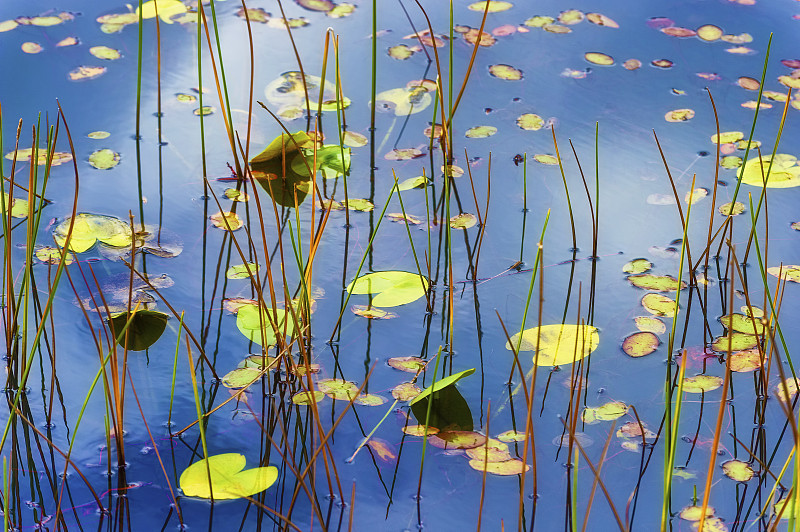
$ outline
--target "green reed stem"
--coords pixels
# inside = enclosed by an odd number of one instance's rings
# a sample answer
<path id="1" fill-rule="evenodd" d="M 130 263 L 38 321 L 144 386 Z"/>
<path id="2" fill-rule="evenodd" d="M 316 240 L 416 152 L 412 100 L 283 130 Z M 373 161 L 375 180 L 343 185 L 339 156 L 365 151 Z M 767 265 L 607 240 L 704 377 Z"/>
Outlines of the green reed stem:
<path id="1" fill-rule="evenodd" d="M 178 359 L 181 335 L 182 328 L 183 328 L 184 313 L 182 310 L 179 320 L 179 324 L 177 334 L 177 339 L 173 364 L 169 409 L 168 414 L 168 426 L 170 429 L 170 434 L 172 424 L 171 419 L 175 393 L 175 387 L 177 371 Z"/>
<path id="2" fill-rule="evenodd" d="M 199 396 L 194 364 L 189 343 L 187 337 L 186 341 L 187 351 L 187 355 L 189 362 L 189 369 L 191 378 L 196 410 L 198 428 L 200 433 L 202 447 L 206 465 L 210 497 L 212 502 L 214 501 L 213 492 L 213 488 L 211 479 L 210 466 L 208 462 L 209 455 L 203 419 L 202 405 Z"/>

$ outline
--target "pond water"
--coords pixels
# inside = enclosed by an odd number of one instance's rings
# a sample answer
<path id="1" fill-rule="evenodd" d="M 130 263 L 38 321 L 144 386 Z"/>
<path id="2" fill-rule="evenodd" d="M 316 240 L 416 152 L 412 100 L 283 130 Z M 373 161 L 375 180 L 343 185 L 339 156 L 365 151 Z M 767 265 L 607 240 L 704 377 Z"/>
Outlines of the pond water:
<path id="1" fill-rule="evenodd" d="M 4 236 L 3 312 L 7 367 L 2 508 L 6 529 L 413 530 L 697 529 L 682 508 L 708 505 L 704 530 L 787 529 L 792 510 L 773 504 L 790 493 L 798 433 L 780 397 L 797 396 L 791 362 L 800 253 L 798 131 L 800 72 L 800 3 L 794 0 L 722 0 L 657 2 L 492 2 L 476 52 L 484 5 L 463 0 L 448 3 L 421 0 L 436 38 L 416 1 L 378 1 L 373 72 L 373 4 L 254 0 L 246 5 L 230 0 L 204 5 L 208 23 L 198 31 L 197 3 L 161 0 L 143 5 L 141 25 L 133 7 L 111 2 L 34 0 L 0 3 L 0 56 L 5 73 L 0 89 L 4 191 L 15 200 Z M 395 387 L 415 379 L 420 390 L 471 368 L 475 371 L 411 408 Z M 216 465 L 210 503 L 204 457 L 240 453 L 249 468 L 274 467 L 233 478 L 242 466 Z M 57 166 L 32 168 L 24 148 L 47 147 L 48 126 L 57 124 Z M 424 424 L 430 404 L 429 429 L 463 430 L 471 445 L 415 436 L 408 427 Z M 261 354 L 280 358 L 280 366 L 229 373 Z M 48 200 L 34 216 L 23 207 L 31 186 Z M 313 406 L 294 404 L 310 385 L 327 393 Z M 522 338 L 517 367 L 507 337 L 538 326 Z M 432 139 L 425 129 L 449 119 L 449 135 Z M 718 209 L 733 200 L 743 203 L 744 213 L 726 217 Z M 309 377 L 285 370 L 289 363 L 319 366 Z M 322 71 L 326 80 L 325 111 L 316 112 Z M 61 274 L 57 263 L 63 244 L 74 253 Z M 396 369 L 396 357 L 413 357 L 411 372 Z M 350 104 L 337 114 L 337 85 Z M 311 102 L 306 110 L 301 69 L 305 72 Z M 734 464 L 753 478 L 731 479 Z M 420 175 L 419 187 L 393 186 Z M 283 322 L 277 339 L 269 321 Z M 272 142 L 272 152 L 248 166 Z M 280 10 L 295 26 L 287 33 Z M 49 265 L 42 246 L 55 249 Z"/>

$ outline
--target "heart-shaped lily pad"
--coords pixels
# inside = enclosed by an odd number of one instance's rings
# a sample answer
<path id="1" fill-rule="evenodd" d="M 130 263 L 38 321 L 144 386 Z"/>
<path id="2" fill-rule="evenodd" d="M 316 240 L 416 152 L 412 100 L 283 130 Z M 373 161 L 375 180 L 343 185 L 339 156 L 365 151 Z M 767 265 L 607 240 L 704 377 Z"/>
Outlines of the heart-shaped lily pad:
<path id="1" fill-rule="evenodd" d="M 237 453 L 226 453 L 212 456 L 194 463 L 185 469 L 181 475 L 179 481 L 180 486 L 185 496 L 210 499 L 213 491 L 213 499 L 233 499 L 246 497 L 265 490 L 277 480 L 278 474 L 278 469 L 272 466 L 255 468 L 244 470 L 246 463 L 244 455 Z"/>
<path id="2" fill-rule="evenodd" d="M 596 328 L 588 325 L 560 324 L 553 324 L 527 329 L 522 333 L 522 340 L 519 344 L 519 351 L 529 351 L 539 349 L 534 358 L 534 363 L 540 366 L 558 366 L 572 363 L 581 359 L 588 355 L 598 347 L 599 341 L 599 335 Z M 511 337 L 510 342 L 506 344 L 506 349 L 517 348 L 519 333 Z"/>
<path id="3" fill-rule="evenodd" d="M 404 271 L 397 271 L 391 270 L 366 274 L 356 279 L 348 285 L 347 291 L 353 294 L 371 294 L 375 295 L 372 301 L 373 305 L 379 307 L 392 307 L 410 303 L 424 296 L 429 286 L 429 282 L 427 278 L 418 274 Z"/>

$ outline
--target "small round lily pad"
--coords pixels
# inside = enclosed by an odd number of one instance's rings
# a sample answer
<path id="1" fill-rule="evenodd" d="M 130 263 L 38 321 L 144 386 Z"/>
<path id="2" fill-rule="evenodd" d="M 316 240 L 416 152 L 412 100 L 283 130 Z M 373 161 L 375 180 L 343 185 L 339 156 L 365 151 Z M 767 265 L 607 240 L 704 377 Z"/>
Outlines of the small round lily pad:
<path id="1" fill-rule="evenodd" d="M 722 465 L 723 473 L 729 478 L 738 482 L 746 482 L 752 479 L 755 473 L 751 465 L 740 460 L 733 459 L 725 462 Z"/>
<path id="2" fill-rule="evenodd" d="M 683 382 L 683 391 L 689 393 L 705 393 L 716 389 L 722 386 L 723 380 L 721 377 L 709 375 L 695 375 L 697 376 L 685 378 Z"/>
<path id="3" fill-rule="evenodd" d="M 658 337 L 653 332 L 637 332 L 626 337 L 622 344 L 622 350 L 630 356 L 636 358 L 645 356 L 651 354 L 658 348 L 660 341 Z"/>
<path id="4" fill-rule="evenodd" d="M 489 73 L 494 77 L 509 81 L 518 81 L 523 79 L 523 72 L 520 70 L 510 65 L 504 64 L 497 64 L 489 66 Z"/>
<path id="5" fill-rule="evenodd" d="M 89 164 L 95 168 L 103 170 L 111 169 L 119 164 L 120 158 L 120 154 L 107 148 L 94 151 L 89 157 Z"/>

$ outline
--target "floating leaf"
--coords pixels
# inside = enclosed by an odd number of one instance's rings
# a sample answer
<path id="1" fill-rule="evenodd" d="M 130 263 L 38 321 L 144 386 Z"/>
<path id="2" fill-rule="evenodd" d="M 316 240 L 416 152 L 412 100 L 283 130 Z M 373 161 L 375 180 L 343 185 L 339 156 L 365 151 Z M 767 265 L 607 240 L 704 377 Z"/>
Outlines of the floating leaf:
<path id="1" fill-rule="evenodd" d="M 469 5 L 468 10 L 483 12 L 486 10 L 490 13 L 494 13 L 509 10 L 513 5 L 511 2 L 495 0 L 490 0 L 484 1 L 475 2 Z"/>
<path id="2" fill-rule="evenodd" d="M 682 122 L 687 121 L 691 119 L 695 116 L 695 112 L 691 109 L 677 109 L 669 112 L 665 114 L 665 120 L 669 122 Z"/>
<path id="3" fill-rule="evenodd" d="M 402 371 L 416 374 L 424 369 L 427 363 L 420 357 L 407 356 L 405 357 L 393 357 L 387 360 L 389 366 L 395 369 Z"/>
<path id="4" fill-rule="evenodd" d="M 354 404 L 365 406 L 379 406 L 384 404 L 388 401 L 385 397 L 375 394 L 363 394 L 358 396 L 353 400 Z"/>
<path id="5" fill-rule="evenodd" d="M 300 176 L 306 177 L 310 177 L 315 163 L 316 163 L 316 170 L 320 172 L 324 178 L 332 178 L 340 176 L 348 172 L 350 168 L 351 160 L 351 149 L 342 147 L 338 145 L 323 145 L 315 150 L 312 148 L 301 148 L 300 153 L 293 158 L 291 165 L 291 169 Z"/>
<path id="6" fill-rule="evenodd" d="M 3 21 L 0 21 L 0 33 L 10 31 L 16 28 L 19 24 L 17 21 L 13 20 L 7 20 Z"/>
<path id="7" fill-rule="evenodd" d="M 168 319 L 168 315 L 160 312 L 147 310 L 140 310 L 131 313 L 125 312 L 110 316 L 110 320 L 113 324 L 113 329 L 120 345 L 130 351 L 140 351 L 145 350 L 155 343 L 161 336 L 165 330 Z"/>
<path id="8" fill-rule="evenodd" d="M 729 169 L 735 169 L 741 167 L 743 161 L 741 157 L 735 156 L 726 156 L 721 159 L 720 164 L 721 167 Z M 735 203 L 740 204 L 740 201 Z"/>
<path id="9" fill-rule="evenodd" d="M 744 133 L 740 131 L 730 131 L 721 133 L 719 135 L 715 134 L 711 136 L 711 142 L 716 144 L 720 143 L 722 144 L 733 143 L 738 141 L 744 138 Z"/>
<path id="10" fill-rule="evenodd" d="M 686 506 L 679 512 L 678 517 L 684 520 L 695 522 L 696 521 L 700 521 L 703 515 L 703 510 L 702 506 Z M 705 512 L 705 517 L 710 517 L 714 515 L 715 511 L 714 507 L 707 506 Z"/>
<path id="11" fill-rule="evenodd" d="M 193 114 L 197 116 L 206 116 L 210 115 L 214 113 L 216 109 L 212 106 L 203 106 L 201 107 L 193 110 Z"/>
<path id="12" fill-rule="evenodd" d="M 309 405 L 321 401 L 325 396 L 324 392 L 317 390 L 312 391 L 302 391 L 297 393 L 292 396 L 292 403 L 298 405 Z"/>
<path id="13" fill-rule="evenodd" d="M 364 305 L 353 305 L 350 310 L 356 315 L 370 319 L 392 319 L 397 317 L 396 313 L 375 307 L 368 307 Z"/>
<path id="14" fill-rule="evenodd" d="M 380 307 L 392 307 L 410 303 L 424 296 L 429 286 L 428 279 L 415 273 L 393 270 L 366 274 L 351 282 L 347 287 L 347 291 L 353 294 L 376 294 L 372 301 L 373 305 Z"/>
<path id="15" fill-rule="evenodd" d="M 172 18 L 187 12 L 187 8 L 183 3 L 178 0 L 150 0 L 141 4 L 141 18 L 146 19 L 154 18 L 157 16 L 164 22 L 168 24 L 173 24 Z M 139 8 L 134 12 L 139 16 Z"/>
<path id="16" fill-rule="evenodd" d="M 670 36 L 676 37 L 683 38 L 691 37 L 696 35 L 695 31 L 690 29 L 676 26 L 671 26 L 660 29 L 660 31 Z"/>
<path id="17" fill-rule="evenodd" d="M 519 351 L 535 351 L 538 345 L 538 350 L 533 359 L 535 364 L 541 366 L 558 366 L 572 363 L 581 359 L 588 355 L 598 347 L 599 341 L 599 335 L 596 328 L 588 325 L 552 324 L 523 330 L 522 340 L 519 344 Z M 519 333 L 516 333 L 506 344 L 506 349 L 517 348 Z"/>
<path id="18" fill-rule="evenodd" d="M 105 73 L 107 69 L 104 67 L 84 66 L 80 66 L 69 72 L 68 75 L 69 79 L 73 81 L 87 80 L 96 78 Z"/>
<path id="19" fill-rule="evenodd" d="M 451 218 L 449 223 L 451 228 L 456 229 L 467 229 L 472 227 L 476 225 L 477 221 L 477 217 L 475 215 L 468 213 L 462 213 Z"/>
<path id="20" fill-rule="evenodd" d="M 674 317 L 675 311 L 675 301 L 667 296 L 655 293 L 649 293 L 642 297 L 641 304 L 646 310 L 652 314 L 657 316 Z"/>
<path id="21" fill-rule="evenodd" d="M 524 21 L 524 25 L 530 27 L 534 27 L 541 28 L 547 25 L 552 24 L 556 20 L 552 17 L 546 16 L 534 16 Z"/>
<path id="22" fill-rule="evenodd" d="M 335 378 L 330 379 L 323 379 L 317 382 L 317 388 L 329 397 L 335 400 L 340 400 L 349 401 L 356 397 L 358 393 L 358 387 L 355 383 L 341 379 Z"/>
<path id="23" fill-rule="evenodd" d="M 37 249 L 35 253 L 36 258 L 47 264 L 58 264 L 61 259 L 61 255 L 62 251 L 57 248 L 46 246 Z M 67 254 L 65 258 L 65 265 L 68 265 L 74 262 L 71 255 Z"/>
<path id="24" fill-rule="evenodd" d="M 69 249 L 74 252 L 80 253 L 88 250 L 98 241 L 113 247 L 125 247 L 130 246 L 132 237 L 130 226 L 121 220 L 108 216 L 85 213 L 80 213 L 76 216 L 69 245 Z M 58 224 L 54 229 L 53 235 L 56 242 L 62 248 L 66 241 L 71 219 L 67 218 Z"/>
<path id="25" fill-rule="evenodd" d="M 650 332 L 637 332 L 626 337 L 622 344 L 622 348 L 625 353 L 632 357 L 639 358 L 651 354 L 658 348 L 660 341 L 654 333 Z"/>
<path id="26" fill-rule="evenodd" d="M 426 435 L 426 427 L 423 425 L 408 425 L 402 428 L 404 433 L 410 436 L 414 436 L 423 437 Z M 437 434 L 439 431 L 439 429 L 435 427 L 427 427 L 427 435 L 429 436 Z"/>
<path id="27" fill-rule="evenodd" d="M 597 52 L 588 52 L 584 54 L 584 58 L 590 63 L 598 65 L 609 66 L 614 64 L 614 59 L 609 55 L 603 53 Z"/>
<path id="28" fill-rule="evenodd" d="M 369 141 L 368 141 L 367 137 L 359 133 L 352 131 L 345 131 L 343 138 L 343 143 L 348 146 L 353 147 L 361 147 L 367 145 Z"/>
<path id="29" fill-rule="evenodd" d="M 399 45 L 388 48 L 387 52 L 390 57 L 397 60 L 404 60 L 410 58 L 415 52 L 405 44 L 401 44 Z"/>
<path id="30" fill-rule="evenodd" d="M 537 154 L 532 157 L 537 162 L 548 165 L 559 165 L 558 160 L 555 156 L 542 154 Z"/>
<path id="31" fill-rule="evenodd" d="M 471 375 L 475 372 L 475 368 L 471 368 L 443 378 L 439 379 L 432 385 L 428 387 L 410 402 L 410 406 L 416 404 L 437 392 L 445 388 L 454 384 L 461 379 Z"/>
<path id="32" fill-rule="evenodd" d="M 429 437 L 428 442 L 435 447 L 445 449 L 472 449 L 484 445 L 487 439 L 483 434 L 471 431 L 454 431 L 441 431 L 436 434 Z"/>
<path id="33" fill-rule="evenodd" d="M 505 64 L 497 64 L 489 66 L 489 74 L 497 78 L 510 81 L 517 81 L 523 79 L 523 72 L 515 67 Z"/>
<path id="34" fill-rule="evenodd" d="M 582 414 L 582 420 L 586 423 L 595 423 L 601 421 L 611 421 L 623 416 L 628 412 L 628 405 L 620 401 L 610 401 L 598 407 L 585 407 Z"/>
<path id="35" fill-rule="evenodd" d="M 735 352 L 730 354 L 730 367 L 731 371 L 740 372 L 750 372 L 760 368 L 763 366 L 762 353 L 758 348 Z"/>
<path id="36" fill-rule="evenodd" d="M 257 155 L 250 160 L 250 164 L 259 163 L 264 163 L 285 157 L 286 154 L 295 153 L 298 149 L 313 146 L 313 140 L 305 131 L 299 131 L 291 134 L 283 133 L 272 141 L 268 146 Z"/>
<path id="37" fill-rule="evenodd" d="M 751 465 L 740 460 L 733 459 L 725 462 L 722 465 L 723 473 L 728 477 L 738 482 L 746 482 L 752 479 L 755 473 Z"/>
<path id="38" fill-rule="evenodd" d="M 643 258 L 639 258 L 628 262 L 623 266 L 622 271 L 629 274 L 640 274 L 644 273 L 648 271 L 652 268 L 653 264 L 648 260 Z"/>
<path id="39" fill-rule="evenodd" d="M 666 325 L 662 321 L 657 318 L 645 316 L 641 316 L 634 318 L 636 328 L 643 332 L 649 332 L 659 334 L 666 332 Z"/>
<path id="40" fill-rule="evenodd" d="M 525 433 L 520 432 L 513 430 L 508 430 L 498 435 L 497 438 L 499 441 L 508 442 L 516 442 L 525 441 L 526 437 Z"/>
<path id="41" fill-rule="evenodd" d="M 510 460 L 512 457 L 509 452 L 507 444 L 499 440 L 491 438 L 487 438 L 483 445 L 466 450 L 466 454 L 470 459 L 489 462 L 497 462 Z"/>
<path id="42" fill-rule="evenodd" d="M 636 70 L 642 66 L 642 64 L 640 60 L 631 58 L 627 60 L 623 63 L 623 67 L 628 70 L 633 71 L 631 70 Z"/>
<path id="43" fill-rule="evenodd" d="M 243 226 L 243 222 L 235 212 L 219 212 L 210 216 L 211 221 L 214 226 L 221 229 L 231 231 L 235 231 Z"/>
<path id="44" fill-rule="evenodd" d="M 420 149 L 414 148 L 409 148 L 405 149 L 393 149 L 384 155 L 384 159 L 398 161 L 415 159 L 423 156 L 424 154 Z"/>
<path id="45" fill-rule="evenodd" d="M 27 217 L 29 208 L 29 204 L 27 200 L 15 197 L 11 201 L 9 193 L 3 192 L 5 211 L 7 213 L 10 206 L 10 215 L 15 218 L 23 219 Z"/>
<path id="46" fill-rule="evenodd" d="M 386 217 L 393 222 L 400 222 L 407 223 L 410 225 L 420 225 L 423 221 L 422 219 L 416 216 L 408 214 L 398 213 L 387 213 Z"/>
<path id="47" fill-rule="evenodd" d="M 397 116 L 405 116 L 418 113 L 426 109 L 432 102 L 432 98 L 428 90 L 421 86 L 417 86 L 412 88 L 396 88 L 381 92 L 376 97 L 376 101 L 377 109 L 390 110 Z"/>
<path id="48" fill-rule="evenodd" d="M 685 198 L 686 203 L 693 204 L 697 203 L 708 195 L 709 190 L 705 188 L 695 188 L 695 189 L 686 193 Z"/>
<path id="49" fill-rule="evenodd" d="M 545 123 L 543 119 L 538 115 L 531 113 L 526 113 L 519 116 L 516 121 L 517 124 L 521 129 L 529 131 L 536 131 L 542 128 Z"/>
<path id="50" fill-rule="evenodd" d="M 723 326 L 734 331 L 746 334 L 764 335 L 764 326 L 759 319 L 757 320 L 743 314 L 733 313 L 735 314 L 727 315 L 718 318 Z"/>
<path id="51" fill-rule="evenodd" d="M 247 202 L 250 196 L 243 191 L 232 188 L 229 188 L 224 191 L 224 196 L 229 199 L 233 201 L 242 202 Z"/>
<path id="52" fill-rule="evenodd" d="M 465 133 L 466 138 L 487 138 L 496 134 L 498 128 L 491 126 L 478 126 L 468 129 Z"/>
<path id="53" fill-rule="evenodd" d="M 614 20 L 610 18 L 605 15 L 598 13 L 586 13 L 586 19 L 590 22 L 602 26 L 613 28 L 619 28 L 619 25 Z"/>
<path id="54" fill-rule="evenodd" d="M 798 390 L 798 380 L 792 377 L 787 377 L 784 381 L 778 384 L 775 388 L 774 392 L 779 401 L 786 403 L 790 403 L 794 398 Z"/>
<path id="55" fill-rule="evenodd" d="M 800 265 L 783 265 L 775 267 L 768 267 L 766 270 L 769 274 L 787 281 L 796 282 L 800 283 Z"/>
<path id="56" fill-rule="evenodd" d="M 737 83 L 739 86 L 747 90 L 754 91 L 758 91 L 761 87 L 760 82 L 752 77 L 743 76 L 738 78 Z"/>
<path id="57" fill-rule="evenodd" d="M 272 466 L 266 467 L 260 467 L 244 470 L 246 463 L 244 455 L 236 453 L 225 453 L 212 456 L 194 463 L 185 469 L 180 476 L 179 484 L 183 494 L 189 497 L 196 497 L 209 499 L 213 496 L 216 500 L 243 498 L 263 491 L 272 485 L 278 478 L 278 469 Z"/>
<path id="58" fill-rule="evenodd" d="M 254 382 L 256 380 L 263 376 L 263 372 L 255 368 L 238 368 L 225 374 L 222 379 L 222 383 L 225 387 L 236 389 L 243 388 Z"/>
<path id="59" fill-rule="evenodd" d="M 683 382 L 683 391 L 687 393 L 703 393 L 712 391 L 722 386 L 723 380 L 721 377 L 708 375 L 697 375 L 697 376 L 685 378 Z"/>
<path id="60" fill-rule="evenodd" d="M 408 382 L 406 383 L 402 383 L 394 387 L 391 392 L 394 398 L 400 401 L 410 401 L 420 393 L 421 393 L 421 389 L 417 385 L 413 383 Z"/>
<path id="61" fill-rule="evenodd" d="M 715 338 L 711 346 L 716 352 L 726 352 L 741 351 L 753 348 L 758 345 L 758 337 L 751 334 L 747 334 L 738 332 L 729 332 L 728 335 Z"/>
<path id="62" fill-rule="evenodd" d="M 696 33 L 699 38 L 704 41 L 710 42 L 718 40 L 723 36 L 723 30 L 717 26 L 709 24 L 699 27 L 696 31 Z"/>
<path id="63" fill-rule="evenodd" d="M 650 274 L 639 274 L 628 276 L 628 280 L 632 285 L 646 290 L 661 291 L 665 292 L 685 289 L 687 285 L 683 280 L 679 285 L 677 279 L 669 275 L 661 276 Z"/>
<path id="64" fill-rule="evenodd" d="M 257 274 L 259 270 L 259 265 L 252 263 L 234 265 L 227 269 L 226 274 L 226 278 L 231 279 L 243 279 L 248 278 Z"/>
<path id="65" fill-rule="evenodd" d="M 766 188 L 787 188 L 800 186 L 800 167 L 797 163 L 797 158 L 787 154 L 776 154 L 773 158 L 770 154 L 749 160 L 746 164 L 742 174 L 742 183 L 753 186 L 763 186 L 766 179 Z"/>
<path id="66" fill-rule="evenodd" d="M 35 42 L 24 42 L 21 46 L 22 52 L 29 54 L 35 54 L 39 53 L 43 51 L 43 47 Z"/>
<path id="67" fill-rule="evenodd" d="M 281 337 L 286 336 L 291 337 L 294 332 L 294 325 L 291 315 L 282 309 L 268 310 L 262 308 L 260 314 L 257 305 L 242 305 L 237 311 L 237 327 L 241 333 L 251 341 L 262 346 L 271 346 L 277 344 L 276 329 Z"/>
<path id="68" fill-rule="evenodd" d="M 105 46 L 94 46 L 89 49 L 89 52 L 94 56 L 100 59 L 109 60 L 115 60 L 120 58 L 121 54 L 118 50 Z"/>
<path id="69" fill-rule="evenodd" d="M 492 474 L 505 476 L 518 475 L 523 474 L 530 470 L 530 465 L 525 464 L 519 459 L 510 459 L 510 460 L 495 462 L 486 462 L 481 459 L 473 459 L 469 461 L 469 466 L 476 470 L 481 472 L 485 471 Z"/>
<path id="70" fill-rule="evenodd" d="M 295 0 L 295 3 L 304 8 L 311 11 L 327 12 L 333 9 L 336 5 L 330 0 Z"/>
<path id="71" fill-rule="evenodd" d="M 103 170 L 111 169 L 119 164 L 120 158 L 120 154 L 109 149 L 101 149 L 93 152 L 89 157 L 89 164 L 95 168 Z"/>
<path id="72" fill-rule="evenodd" d="M 326 11 L 326 16 L 336 19 L 345 17 L 351 15 L 355 11 L 356 7 L 355 5 L 350 3 L 342 2 L 342 3 L 335 5 L 334 8 L 327 12 Z"/>

